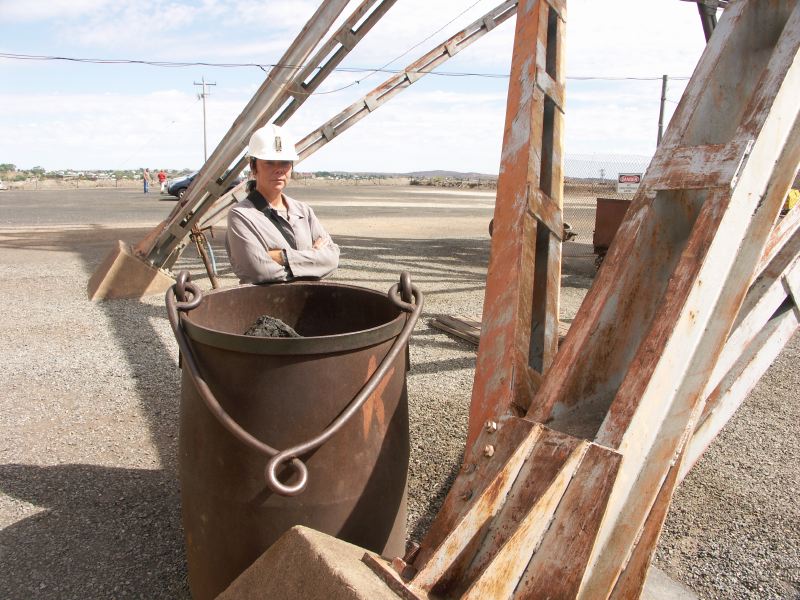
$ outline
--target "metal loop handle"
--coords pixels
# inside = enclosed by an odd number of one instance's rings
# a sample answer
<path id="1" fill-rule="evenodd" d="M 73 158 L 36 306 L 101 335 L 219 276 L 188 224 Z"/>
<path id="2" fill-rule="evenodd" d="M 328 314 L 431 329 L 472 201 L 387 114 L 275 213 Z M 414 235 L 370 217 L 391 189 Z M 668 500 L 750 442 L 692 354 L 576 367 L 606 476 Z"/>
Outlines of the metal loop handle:
<path id="1" fill-rule="evenodd" d="M 403 271 L 400 275 L 399 289 L 401 300 L 407 305 L 411 304 L 413 291 L 412 290 L 412 285 L 410 275 L 407 271 Z M 394 301 L 394 295 L 392 291 L 393 287 L 389 292 L 389 298 Z M 407 312 L 411 312 L 409 309 L 400 307 Z"/>
<path id="2" fill-rule="evenodd" d="M 178 276 L 176 284 L 167 290 L 165 298 L 168 318 L 183 358 L 183 363 L 188 370 L 197 390 L 207 407 L 215 418 L 237 439 L 255 451 L 272 456 L 277 455 L 277 450 L 257 439 L 239 425 L 225 410 L 218 401 L 200 372 L 198 364 L 187 335 L 184 330 L 178 311 L 186 312 L 199 306 L 203 298 L 201 290 L 194 284 L 190 282 L 190 274 L 186 271 L 181 271 Z M 301 481 L 307 480 L 307 470 L 305 466 L 299 459 L 294 459 L 291 464 Z M 186 289 L 194 296 L 191 301 L 177 302 L 178 294 L 185 298 Z"/>
<path id="3" fill-rule="evenodd" d="M 232 435 L 250 448 L 271 457 L 265 468 L 265 479 L 268 486 L 276 493 L 286 496 L 296 496 L 306 488 L 308 481 L 308 469 L 298 456 L 317 448 L 338 432 L 372 394 L 388 371 L 391 364 L 407 342 L 422 310 L 424 299 L 422 294 L 411 282 L 407 271 L 401 274 L 400 284 L 393 285 L 388 294 L 390 300 L 404 312 L 410 313 L 405 325 L 381 363 L 356 396 L 332 423 L 316 437 L 280 452 L 257 439 L 241 427 L 221 406 L 201 374 L 189 340 L 184 330 L 178 311 L 186 312 L 199 306 L 203 297 L 200 289 L 190 281 L 190 274 L 183 270 L 178 276 L 177 281 L 166 293 L 167 314 L 186 367 L 201 397 L 211 412 Z M 294 483 L 285 484 L 278 480 L 277 472 L 283 465 L 289 463 L 296 476 Z M 404 295 L 413 296 L 414 304 L 400 298 Z M 184 301 L 187 289 L 193 297 L 190 301 Z"/>
<path id="4" fill-rule="evenodd" d="M 282 464 L 319 447 L 339 431 L 373 393 L 389 370 L 391 364 L 406 345 L 421 312 L 424 302 L 423 294 L 410 281 L 410 277 L 407 272 L 403 272 L 400 284 L 395 284 L 388 292 L 389 299 L 404 312 L 410 313 L 405 325 L 382 361 L 356 396 L 337 418 L 318 436 L 307 441 L 279 452 L 268 461 L 265 471 L 265 476 L 268 484 L 275 492 L 288 496 L 294 496 L 303 491 L 305 484 L 285 485 L 278 480 L 277 472 Z M 404 285 L 413 295 L 415 303 L 411 304 L 398 299 L 398 288 Z"/>
<path id="5" fill-rule="evenodd" d="M 189 281 L 190 277 L 188 271 L 181 271 L 177 279 L 175 286 L 175 296 L 178 301 L 176 307 L 178 311 L 186 312 L 194 309 L 198 307 L 202 301 L 203 295 L 199 287 Z M 187 289 L 192 294 L 192 300 L 186 301 L 186 293 Z"/>

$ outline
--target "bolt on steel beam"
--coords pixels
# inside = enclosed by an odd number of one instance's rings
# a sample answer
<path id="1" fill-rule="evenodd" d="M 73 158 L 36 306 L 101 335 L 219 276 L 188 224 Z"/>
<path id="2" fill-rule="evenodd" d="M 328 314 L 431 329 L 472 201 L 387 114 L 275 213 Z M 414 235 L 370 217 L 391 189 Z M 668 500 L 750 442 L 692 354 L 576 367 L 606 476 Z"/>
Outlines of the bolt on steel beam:
<path id="1" fill-rule="evenodd" d="M 765 362 L 764 351 L 796 330 L 798 286 L 792 266 L 798 254 L 793 237 L 775 221 L 800 160 L 800 142 L 796 130 L 800 113 L 800 6 L 794 1 L 742 0 L 728 7 L 700 62 L 604 264 L 571 327 L 571 332 L 547 373 L 524 419 L 497 411 L 499 428 L 490 433 L 482 420 L 447 499 L 406 572 L 406 587 L 420 598 L 429 592 L 453 598 L 497 592 L 513 598 L 532 597 L 544 590 L 564 598 L 637 598 L 676 485 L 695 453 L 693 433 L 705 406 L 728 406 L 708 394 L 715 367 L 732 335 L 741 306 L 753 306 L 738 323 L 762 322 L 769 311 L 762 302 L 779 283 L 785 296 L 780 306 L 739 353 L 714 390 L 731 383 L 736 397 Z M 570 466 L 557 447 L 588 448 L 581 462 Z M 512 407 L 512 387 L 507 384 L 497 406 Z M 544 438 L 555 454 L 546 460 L 536 448 Z M 497 355 L 498 380 L 510 372 Z M 567 486 L 557 483 L 558 473 L 570 473 Z M 523 490 L 539 490 L 521 502 Z M 774 283 L 753 281 L 759 273 Z M 505 336 L 510 348 L 516 338 Z M 546 499 L 558 506 L 552 512 Z"/>

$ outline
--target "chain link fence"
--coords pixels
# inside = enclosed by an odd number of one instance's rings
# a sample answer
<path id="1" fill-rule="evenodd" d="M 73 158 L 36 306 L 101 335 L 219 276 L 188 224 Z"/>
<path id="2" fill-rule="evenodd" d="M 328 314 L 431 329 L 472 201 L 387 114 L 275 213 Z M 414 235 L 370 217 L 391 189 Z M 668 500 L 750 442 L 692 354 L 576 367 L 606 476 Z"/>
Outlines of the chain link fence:
<path id="1" fill-rule="evenodd" d="M 564 220 L 571 225 L 572 232 L 576 234 L 574 241 L 591 244 L 595 226 L 595 217 L 598 198 L 630 200 L 634 196 L 632 191 L 625 192 L 619 185 L 619 176 L 631 174 L 643 175 L 650 161 L 650 157 L 617 155 L 594 156 L 590 155 L 567 155 L 564 162 Z"/>

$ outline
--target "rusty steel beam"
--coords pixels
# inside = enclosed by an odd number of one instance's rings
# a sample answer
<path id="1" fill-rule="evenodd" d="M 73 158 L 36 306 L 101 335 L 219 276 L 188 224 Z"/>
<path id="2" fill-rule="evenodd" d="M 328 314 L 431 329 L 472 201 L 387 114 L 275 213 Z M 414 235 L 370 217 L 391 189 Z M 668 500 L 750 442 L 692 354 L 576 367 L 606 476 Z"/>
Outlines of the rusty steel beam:
<path id="1" fill-rule="evenodd" d="M 183 202 L 175 207 L 171 215 L 133 249 L 149 263 L 159 267 L 170 267 L 179 256 L 186 244 L 186 238 L 191 230 L 247 165 L 243 152 L 253 131 L 271 120 L 281 124 L 287 120 L 391 7 L 397 0 L 363 0 L 325 44 L 308 60 L 311 53 L 332 26 L 334 21 L 347 6 L 349 0 L 324 0 L 293 43 L 275 66 L 204 165 L 188 190 Z"/>
<path id="2" fill-rule="evenodd" d="M 474 442 L 483 423 L 511 410 L 523 415 L 554 358 L 558 340 L 558 316 L 563 228 L 563 170 L 564 52 L 563 45 L 566 10 L 564 1 L 527 2 L 518 9 L 501 164 L 498 182 L 491 251 L 485 295 L 481 335 L 470 411 L 467 447 Z"/>
<path id="3" fill-rule="evenodd" d="M 798 164 L 797 137 L 792 135 L 800 104 L 796 91 L 800 83 L 800 66 L 796 59 L 800 37 L 800 9 L 796 2 L 749 2 L 738 2 L 727 9 L 685 93 L 664 140 L 649 171 L 620 231 L 583 310 L 571 328 L 572 336 L 531 412 L 535 419 L 554 417 L 553 428 L 558 426 L 560 412 L 599 416 L 594 442 L 624 451 L 625 456 L 594 551 L 591 566 L 580 596 L 597 598 L 612 588 L 654 502 L 656 494 L 703 404 L 702 393 L 739 309 Z M 682 147 L 698 147 L 704 157 L 709 146 L 722 144 L 718 157 L 690 167 L 691 177 L 682 162 L 670 178 L 667 155 L 683 153 Z M 740 148 L 741 158 L 733 173 L 725 167 L 731 148 Z M 684 189 L 681 185 L 688 180 L 694 188 L 706 174 L 709 189 Z M 718 106 L 724 89 L 727 93 L 726 106 Z M 659 192 L 648 185 L 651 181 L 659 182 Z M 568 361 L 580 352 L 578 363 Z M 722 179 L 718 164 L 727 171 Z M 674 187 L 662 185 L 672 179 Z"/>
<path id="4" fill-rule="evenodd" d="M 794 291 L 789 298 L 789 302 L 784 303 L 769 320 L 765 326 L 745 349 L 737 361 L 708 397 L 707 406 L 703 413 L 688 445 L 686 462 L 680 473 L 681 481 L 737 410 L 761 377 L 800 328 L 800 282 L 796 273 L 793 281 Z"/>
<path id="5" fill-rule="evenodd" d="M 717 25 L 717 18 L 716 14 L 718 8 L 724 8 L 729 4 L 729 0 L 683 0 L 693 2 L 697 4 L 698 11 L 700 18 L 706 42 L 710 40 L 712 34 Z"/>
<path id="6" fill-rule="evenodd" d="M 738 317 L 735 328 L 728 338 L 705 389 L 705 398 L 699 418 L 686 452 L 686 458 L 680 474 L 681 481 L 733 415 L 764 373 L 800 327 L 800 231 L 798 231 L 775 258 L 751 287 Z"/>
<path id="7" fill-rule="evenodd" d="M 299 157 L 299 162 L 307 158 L 347 130 L 455 55 L 516 14 L 518 0 L 509 0 L 502 3 L 407 66 L 399 73 L 392 76 L 355 102 L 302 138 L 296 146 Z M 245 187 L 243 183 L 219 199 L 213 209 L 202 222 L 203 227 L 215 224 L 225 217 L 230 207 L 237 202 Z"/>
<path id="8" fill-rule="evenodd" d="M 728 338 L 706 386 L 706 398 L 719 384 L 723 377 L 733 366 L 743 351 L 763 328 L 785 301 L 788 293 L 788 283 L 800 274 L 800 232 L 797 232 L 782 251 L 776 256 L 749 289 L 732 331 Z"/>
<path id="9" fill-rule="evenodd" d="M 467 446 L 464 463 L 440 512 L 415 555 L 398 564 L 408 597 L 535 597 L 543 593 L 562 598 L 637 598 L 676 485 L 728 414 L 744 391 L 798 326 L 797 242 L 788 225 L 776 224 L 783 200 L 800 162 L 800 4 L 793 0 L 742 0 L 728 7 L 700 62 L 594 284 L 572 324 L 571 332 L 547 373 L 524 418 L 512 416 L 513 388 L 502 378 L 518 375 L 498 358 L 495 380 L 485 389 L 504 389 L 496 397 L 499 416 L 471 430 L 473 443 Z M 513 319 L 483 322 L 482 336 L 490 337 L 492 328 L 506 332 L 507 363 L 515 364 Z M 490 270 L 499 255 L 494 249 L 526 231 L 521 224 L 498 235 L 496 220 Z M 518 118 L 518 138 L 530 144 L 531 120 Z M 525 273 L 507 272 L 507 288 Z M 487 292 L 487 307 L 505 296 Z M 508 316 L 520 305 L 510 300 Z"/>
<path id="10" fill-rule="evenodd" d="M 637 598 L 641 595 L 655 550 L 658 539 L 663 528 L 674 491 L 680 481 L 678 477 L 685 453 L 681 452 L 675 461 L 661 486 L 655 501 L 640 532 L 635 546 L 609 596 L 609 600 L 627 600 Z"/>
<path id="11" fill-rule="evenodd" d="M 296 148 L 301 160 L 307 157 L 414 83 L 457 54 L 516 13 L 517 0 L 511 0 L 502 3 L 403 69 L 403 71 L 389 78 L 383 83 L 299 141 Z"/>
<path id="12" fill-rule="evenodd" d="M 771 261 L 776 254 L 782 249 L 784 245 L 794 234 L 800 227 L 800 204 L 797 204 L 777 223 L 771 234 L 764 252 L 758 266 L 756 276 L 760 275 L 763 270 Z"/>
<path id="13" fill-rule="evenodd" d="M 773 230 L 756 271 L 756 280 L 750 288 L 737 317 L 737 323 L 725 344 L 705 389 L 703 403 L 696 408 L 695 413 L 702 411 L 688 441 L 673 464 L 641 531 L 636 545 L 611 595 L 612 599 L 634 597 L 633 592 L 645 579 L 674 489 L 685 477 L 736 411 L 758 381 L 792 337 L 800 328 L 800 234 L 792 218 L 783 218 Z M 793 231 L 797 234 L 786 241 L 786 231 Z M 771 261 L 764 267 L 765 258 Z"/>
<path id="14" fill-rule="evenodd" d="M 537 598 L 544 589 L 553 597 L 575 597 L 582 579 L 595 532 L 599 527 L 621 456 L 617 452 L 517 417 L 505 417 L 498 423 L 488 423 L 465 458 L 465 465 L 421 546 L 411 561 L 394 561 L 394 567 L 405 580 L 404 589 L 392 588 L 406 598 Z M 372 568 L 389 581 L 387 567 L 371 563 Z M 592 515 L 585 514 L 586 504 L 593 505 Z"/>

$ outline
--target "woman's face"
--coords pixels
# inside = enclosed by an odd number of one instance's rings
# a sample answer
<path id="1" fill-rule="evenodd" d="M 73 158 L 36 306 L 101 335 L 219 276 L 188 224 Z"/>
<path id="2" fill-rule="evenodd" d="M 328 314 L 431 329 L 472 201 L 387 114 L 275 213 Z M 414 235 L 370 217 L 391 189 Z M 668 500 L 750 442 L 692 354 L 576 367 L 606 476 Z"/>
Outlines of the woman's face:
<path id="1" fill-rule="evenodd" d="M 256 183 L 256 188 L 264 194 L 264 192 L 271 195 L 280 194 L 287 184 L 291 174 L 292 166 L 292 162 L 288 161 L 278 161 L 257 159 L 254 175 Z"/>

